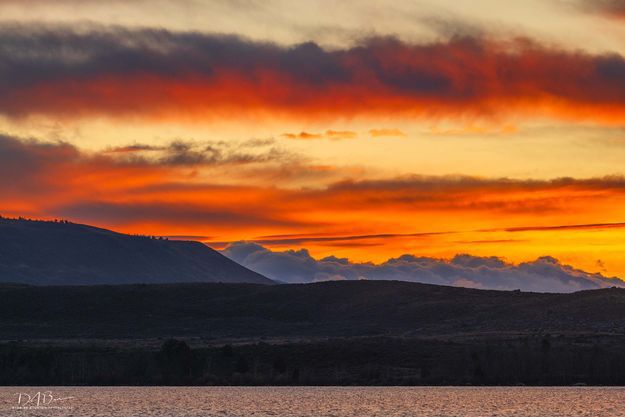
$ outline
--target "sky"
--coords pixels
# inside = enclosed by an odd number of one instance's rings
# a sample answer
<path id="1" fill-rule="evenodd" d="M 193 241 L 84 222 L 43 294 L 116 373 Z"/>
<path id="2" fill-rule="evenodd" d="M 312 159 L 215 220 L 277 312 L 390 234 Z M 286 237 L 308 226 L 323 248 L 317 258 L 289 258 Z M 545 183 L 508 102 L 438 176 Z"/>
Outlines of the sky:
<path id="1" fill-rule="evenodd" d="M 625 33 L 625 0 L 532 0 L 503 2 L 492 0 L 354 1 L 148 0 L 0 0 L 0 215 L 67 219 L 121 231 L 203 241 L 219 250 L 239 241 L 254 242 L 276 252 L 305 249 L 314 260 L 332 256 L 358 263 L 383 263 L 404 254 L 450 260 L 460 254 L 499 258 L 510 265 L 550 258 L 590 273 L 625 277 Z"/>

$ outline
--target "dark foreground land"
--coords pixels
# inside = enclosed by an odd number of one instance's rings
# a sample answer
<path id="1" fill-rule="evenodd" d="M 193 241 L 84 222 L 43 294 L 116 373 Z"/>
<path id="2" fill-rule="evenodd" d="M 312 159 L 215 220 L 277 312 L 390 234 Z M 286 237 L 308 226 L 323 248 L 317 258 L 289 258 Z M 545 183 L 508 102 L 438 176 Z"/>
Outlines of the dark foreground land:
<path id="1" fill-rule="evenodd" d="M 598 385 L 625 385 L 625 289 L 592 290 L 571 294 L 545 294 L 486 291 L 397 282 L 358 281 L 300 285 L 198 284 L 61 287 L 0 286 L 0 384 L 5 385 L 229 385 L 301 384 L 320 385 L 452 385 L 475 384 L 504 385 L 567 385 L 579 383 Z"/>

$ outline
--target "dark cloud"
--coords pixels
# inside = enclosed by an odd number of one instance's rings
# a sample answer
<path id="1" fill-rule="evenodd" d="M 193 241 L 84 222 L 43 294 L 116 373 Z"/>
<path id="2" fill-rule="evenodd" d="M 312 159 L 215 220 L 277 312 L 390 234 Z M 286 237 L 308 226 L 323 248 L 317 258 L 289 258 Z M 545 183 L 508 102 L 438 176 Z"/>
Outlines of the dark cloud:
<path id="1" fill-rule="evenodd" d="M 243 142 L 239 145 L 243 148 L 254 148 L 258 147 L 274 145 L 275 143 L 275 139 L 271 138 L 265 138 L 263 139 L 250 139 Z"/>
<path id="2" fill-rule="evenodd" d="M 287 179 L 297 181 L 314 178 L 315 167 L 304 163 L 293 164 L 269 141 L 238 144 L 220 141 L 176 141 L 163 145 L 136 144 L 100 152 L 86 152 L 64 142 L 45 142 L 0 135 L 0 175 L 11 180 L 0 181 L 0 198 L 5 214 L 62 217 L 111 226 L 122 224 L 140 225 L 143 220 L 170 226 L 184 220 L 189 230 L 174 229 L 181 234 L 208 233 L 231 241 L 239 238 L 232 233 L 223 233 L 225 224 L 231 229 L 237 224 L 259 226 L 257 234 L 276 232 L 290 235 L 264 237 L 257 241 L 267 245 L 379 246 L 389 239 L 428 239 L 438 235 L 467 232 L 514 232 L 551 230 L 623 228 L 622 219 L 612 217 L 596 223 L 558 224 L 561 213 L 586 221 L 596 219 L 598 210 L 613 209 L 625 192 L 625 179 L 619 176 L 585 179 L 523 180 L 453 176 L 410 176 L 390 179 L 332 182 L 332 177 L 326 175 L 318 188 L 296 187 L 280 187 Z M 453 216 L 467 213 L 478 216 L 492 216 L 492 230 L 472 230 L 483 226 L 483 222 L 458 222 Z M 345 218 L 368 219 L 360 225 L 361 234 L 346 234 Z M 207 227 L 221 228 L 219 232 L 194 229 L 192 219 Z M 225 170 L 230 179 L 234 174 L 240 182 L 224 184 L 220 179 Z M 398 216 L 399 225 L 389 226 L 389 216 Z M 536 223 L 525 224 L 528 213 L 535 216 Z M 319 171 L 327 174 L 326 166 Z"/>
<path id="3" fill-rule="evenodd" d="M 30 176 L 49 167 L 66 163 L 97 163 L 121 166 L 125 165 L 186 166 L 211 166 L 233 164 L 246 164 L 276 161 L 285 162 L 298 160 L 297 156 L 273 145 L 274 141 L 264 140 L 252 140 L 243 142 L 174 140 L 164 145 L 135 144 L 111 148 L 100 152 L 85 152 L 66 142 L 46 142 L 34 139 L 26 139 L 0 134 L 0 174 L 11 175 L 19 177 Z"/>
<path id="4" fill-rule="evenodd" d="M 523 180 L 504 178 L 486 178 L 463 176 L 427 176 L 411 175 L 393 179 L 365 180 L 357 181 L 349 180 L 336 182 L 322 190 L 302 191 L 300 194 L 308 199 L 322 201 L 331 206 L 334 199 L 357 210 L 375 206 L 381 209 L 385 208 L 398 210 L 412 208 L 416 210 L 434 209 L 444 211 L 464 210 L 509 213 L 546 213 L 570 210 L 573 204 L 586 200 L 590 203 L 596 198 L 592 190 L 603 190 L 606 197 L 611 193 L 622 193 L 625 189 L 625 178 L 618 176 L 584 179 L 562 178 L 550 180 Z"/>
<path id="5" fill-rule="evenodd" d="M 618 228 L 625 228 L 625 223 L 621 222 L 616 223 L 604 223 L 584 224 L 564 225 L 542 226 L 534 226 L 512 227 L 504 229 L 502 231 L 513 232 L 538 231 L 577 230 L 607 229 Z"/>
<path id="6" fill-rule="evenodd" d="M 625 0 L 580 0 L 577 4 L 583 11 L 597 13 L 602 14 L 606 16 L 621 19 L 625 19 Z"/>
<path id="7" fill-rule="evenodd" d="M 298 245 L 308 243 L 321 243 L 328 245 L 340 246 L 342 243 L 351 246 L 356 246 L 355 241 L 377 240 L 381 240 L 399 238 L 424 238 L 434 236 L 451 234 L 459 232 L 447 231 L 442 232 L 431 232 L 395 234 L 380 234 L 358 235 L 328 236 L 289 236 L 265 237 L 253 240 L 257 243 L 269 245 Z M 218 246 L 223 246 L 230 242 L 210 242 Z M 371 246 L 377 245 L 375 243 L 365 243 L 362 245 Z"/>
<path id="8" fill-rule="evenodd" d="M 445 231 L 413 233 L 396 233 L 361 235 L 345 235 L 327 236 L 305 235 L 287 235 L 263 236 L 253 239 L 254 244 L 273 246 L 298 246 L 312 243 L 317 245 L 338 247 L 345 246 L 349 247 L 362 246 L 380 246 L 385 244 L 384 240 L 395 239 L 403 239 L 408 238 L 412 239 L 468 233 L 495 232 L 530 232 L 553 231 L 609 229 L 618 228 L 625 228 L 625 223 L 599 223 L 595 224 L 560 225 L 540 226 L 525 226 L 490 229 Z M 529 242 L 525 239 L 481 239 L 479 240 L 459 240 L 453 242 L 460 244 L 499 244 Z M 218 248 L 224 248 L 236 242 L 215 242 L 207 243 Z"/>
<path id="9" fill-rule="evenodd" d="M 75 117 L 85 113 L 116 115 L 136 114 L 185 117 L 198 113 L 239 115 L 241 111 L 276 111 L 302 117 L 327 115 L 331 117 L 359 113 L 427 115 L 476 113 L 489 115 L 513 108 L 534 112 L 543 111 L 561 116 L 613 119 L 625 111 L 625 59 L 619 54 L 595 54 L 560 49 L 524 39 L 498 41 L 479 36 L 455 36 L 448 40 L 425 44 L 410 44 L 391 38 L 370 38 L 351 48 L 326 50 L 311 42 L 287 47 L 247 40 L 232 36 L 112 27 L 73 28 L 54 26 L 2 24 L 0 33 L 0 112 L 13 117 L 39 113 Z"/>
<path id="10" fill-rule="evenodd" d="M 199 225 L 213 225 L 223 228 L 244 228 L 253 226 L 298 228 L 303 224 L 298 221 L 255 201 L 242 205 L 232 203 L 240 193 L 252 191 L 259 195 L 258 189 L 217 184 L 194 180 L 196 168 L 223 167 L 228 164 L 249 164 L 263 162 L 287 163 L 290 157 L 271 147 L 272 142 L 233 144 L 226 142 L 195 142 L 175 141 L 163 146 L 136 144 L 100 152 L 86 152 L 64 142 L 46 142 L 0 135 L 0 176 L 6 180 L 0 182 L 0 204 L 5 212 L 35 216 L 58 217 L 89 223 L 110 225 L 153 224 L 164 223 L 182 225 L 192 230 Z M 222 199 L 227 199 L 231 204 L 224 203 Z M 173 200 L 170 193 L 177 193 Z"/>
<path id="11" fill-rule="evenodd" d="M 177 140 L 169 144 L 158 149 L 151 149 L 161 151 L 159 156 L 143 159 L 148 162 L 159 164 L 179 166 L 214 165 L 235 164 L 244 164 L 277 161 L 285 162 L 294 159 L 295 155 L 275 147 L 265 149 L 261 152 L 251 153 L 242 149 L 255 147 L 258 148 L 264 147 L 267 142 L 259 142 L 254 146 L 248 142 L 240 145 L 222 141 L 208 142 L 194 142 Z"/>
<path id="12" fill-rule="evenodd" d="M 39 169 L 43 169 L 47 166 L 60 160 L 73 160 L 80 157 L 80 153 L 76 148 L 69 144 L 64 142 L 50 142 L 46 143 L 31 139 L 27 139 L 21 140 L 14 137 L 0 134 L 0 173 L 4 177 L 9 175 L 20 174 L 29 171 L 35 171 Z"/>
<path id="13" fill-rule="evenodd" d="M 163 147 L 156 146 L 143 144 L 135 144 L 131 145 L 110 148 L 104 152 L 107 153 L 133 153 L 137 152 L 156 151 L 163 150 Z"/>
<path id="14" fill-rule="evenodd" d="M 528 242 L 528 240 L 520 239 L 483 239 L 479 240 L 470 240 L 454 241 L 454 243 L 463 244 L 500 244 L 515 243 Z"/>
<path id="15" fill-rule="evenodd" d="M 312 258 L 306 249 L 275 252 L 255 243 L 238 242 L 232 244 L 223 251 L 225 255 L 249 268 L 276 280 L 292 283 L 300 283 L 330 280 L 355 280 L 359 279 L 380 280 L 396 280 L 487 289 L 508 290 L 520 289 L 525 291 L 548 292 L 569 292 L 613 286 L 625 286 L 623 281 L 596 273 L 588 273 L 563 264 L 551 257 L 543 257 L 534 261 L 514 265 L 496 257 L 477 257 L 469 255 L 458 255 L 449 260 L 403 255 L 380 264 L 364 263 L 354 263 L 345 258 L 327 257 L 319 260 Z"/>
<path id="16" fill-rule="evenodd" d="M 9 136 L 0 134 L 0 179 L 0 191 L 6 194 L 12 192 L 42 192 L 49 186 L 49 171 L 65 164 L 82 160 L 83 156 L 74 146 L 63 142 L 54 142 L 46 143 L 30 139 L 22 140 Z"/>
<path id="17" fill-rule="evenodd" d="M 363 180 L 359 181 L 347 180 L 335 183 L 330 189 L 338 191 L 372 191 L 381 189 L 392 190 L 405 190 L 427 192 L 432 192 L 474 189 L 509 190 L 517 191 L 549 188 L 566 189 L 584 188 L 593 189 L 625 189 L 625 177 L 617 175 L 584 179 L 566 177 L 547 180 L 522 180 L 507 178 L 488 178 L 459 175 L 436 176 L 414 175 L 408 175 L 399 178 L 376 180 Z"/>
<path id="18" fill-rule="evenodd" d="M 206 201 L 206 192 L 237 193 L 222 186 L 193 181 L 199 169 L 214 170 L 231 169 L 242 172 L 243 167 L 257 171 L 278 169 L 283 165 L 296 162 L 298 157 L 273 146 L 273 142 L 230 143 L 222 141 L 198 142 L 177 140 L 162 146 L 134 144 L 97 152 L 87 152 L 65 142 L 46 142 L 33 139 L 24 139 L 0 134 L 0 178 L 0 204 L 4 212 L 17 215 L 74 217 L 79 220 L 112 225 L 140 220 L 140 213 L 153 220 L 168 221 L 168 216 L 219 223 L 219 218 L 231 223 L 238 219 L 242 224 L 260 222 L 261 216 L 257 216 L 249 209 L 249 214 L 228 218 L 227 211 L 216 202 L 201 210 L 193 207 L 200 201 Z M 139 194 L 152 200 L 146 207 L 140 203 L 133 209 L 118 202 L 134 201 Z M 176 192 L 185 202 L 173 208 L 163 193 Z M 294 224 L 286 220 L 271 220 L 268 215 L 267 223 Z M 158 216 L 156 206 L 163 205 L 162 215 Z"/>
<path id="19" fill-rule="evenodd" d="M 272 217 L 270 213 L 253 212 L 244 208 L 217 209 L 208 205 L 193 205 L 189 203 L 173 203 L 162 201 L 151 203 L 136 201 L 121 203 L 90 201 L 77 202 L 48 209 L 48 214 L 55 217 L 75 219 L 80 222 L 91 223 L 97 223 L 104 218 L 110 224 L 121 225 L 139 223 L 158 223 L 168 219 L 178 225 L 193 226 L 211 224 L 227 225 L 239 227 L 261 226 L 278 226 L 299 227 L 301 223 Z"/>

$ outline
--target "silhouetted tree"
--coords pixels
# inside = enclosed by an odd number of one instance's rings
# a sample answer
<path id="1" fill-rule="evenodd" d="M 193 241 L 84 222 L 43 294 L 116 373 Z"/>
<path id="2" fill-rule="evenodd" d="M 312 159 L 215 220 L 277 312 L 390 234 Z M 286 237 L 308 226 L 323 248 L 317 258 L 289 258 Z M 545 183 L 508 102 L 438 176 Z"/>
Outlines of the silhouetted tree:
<path id="1" fill-rule="evenodd" d="M 542 340 L 541 345 L 541 349 L 543 353 L 548 353 L 551 347 L 550 336 L 551 335 L 546 335 Z"/>
<path id="2" fill-rule="evenodd" d="M 238 356 L 237 361 L 235 367 L 235 371 L 239 373 L 245 373 L 249 372 L 250 368 L 248 363 L 246 359 L 242 356 Z"/>
<path id="3" fill-rule="evenodd" d="M 286 361 L 281 355 L 274 360 L 273 365 L 273 369 L 280 374 L 286 372 L 287 368 Z"/>
<path id="4" fill-rule="evenodd" d="M 193 353 L 186 342 L 174 339 L 170 339 L 164 342 L 159 353 L 159 360 L 163 377 L 165 383 L 170 383 L 177 384 L 181 383 L 191 375 L 193 360 Z"/>
<path id="5" fill-rule="evenodd" d="M 232 346 L 228 344 L 229 345 L 224 345 L 221 350 L 221 352 L 222 356 L 227 357 L 233 357 L 234 355 L 234 351 Z"/>
<path id="6" fill-rule="evenodd" d="M 300 372 L 299 368 L 295 368 L 292 373 L 292 378 L 293 382 L 295 382 L 299 381 L 300 376 Z"/>

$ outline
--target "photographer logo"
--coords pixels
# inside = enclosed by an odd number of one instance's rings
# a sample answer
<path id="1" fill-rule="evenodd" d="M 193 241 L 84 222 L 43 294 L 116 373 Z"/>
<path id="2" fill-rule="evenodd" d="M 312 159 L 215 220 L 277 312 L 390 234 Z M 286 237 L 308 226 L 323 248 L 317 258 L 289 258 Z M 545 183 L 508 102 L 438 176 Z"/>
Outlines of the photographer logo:
<path id="1" fill-rule="evenodd" d="M 54 409 L 71 410 L 70 401 L 75 398 L 71 396 L 55 396 L 52 391 L 39 391 L 30 393 L 24 392 L 16 393 L 17 405 L 13 406 L 12 409 L 19 410 L 27 410 L 34 409 L 39 410 Z"/>

